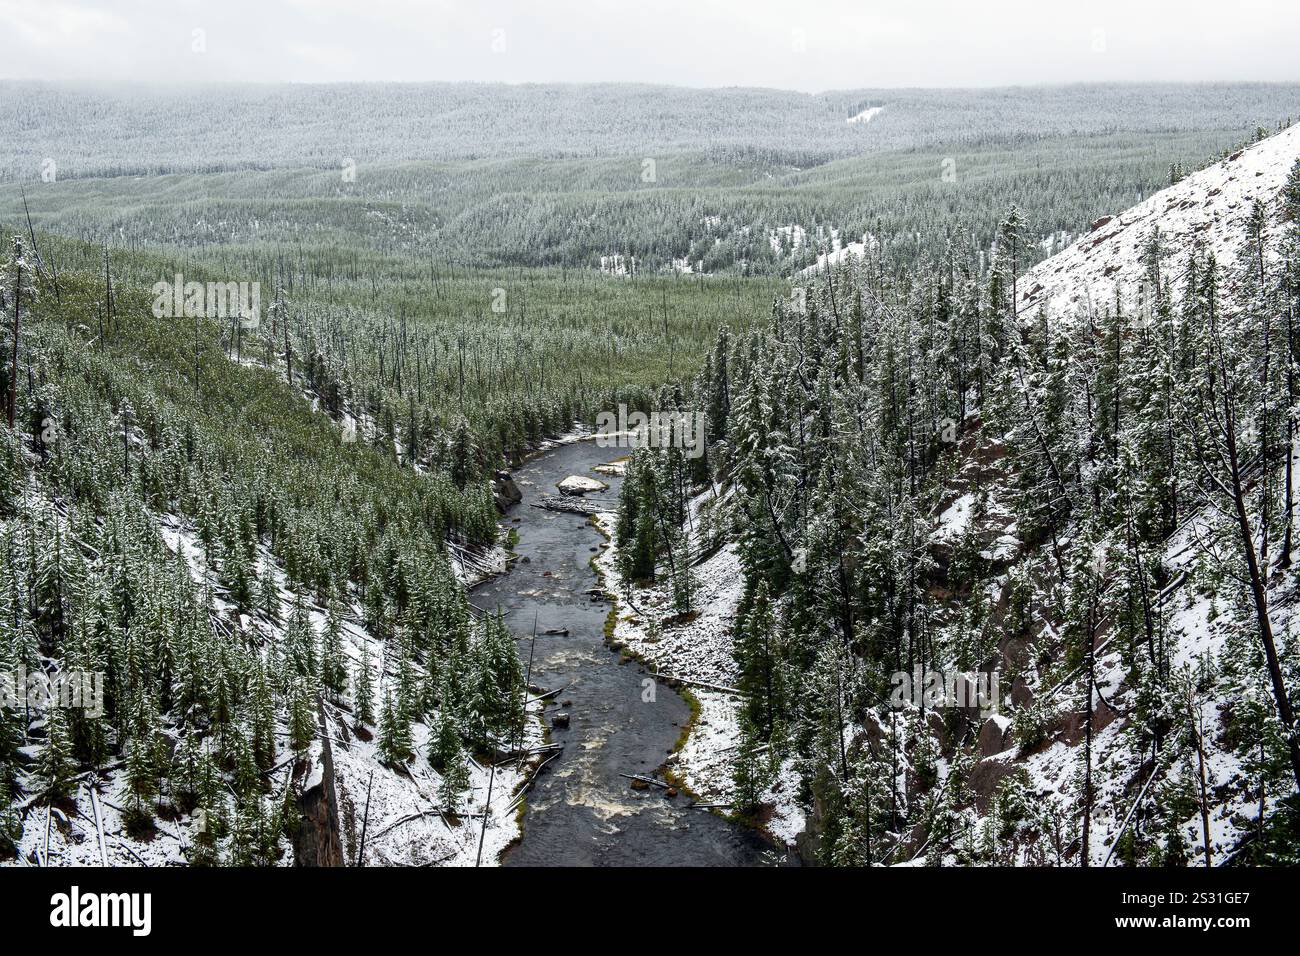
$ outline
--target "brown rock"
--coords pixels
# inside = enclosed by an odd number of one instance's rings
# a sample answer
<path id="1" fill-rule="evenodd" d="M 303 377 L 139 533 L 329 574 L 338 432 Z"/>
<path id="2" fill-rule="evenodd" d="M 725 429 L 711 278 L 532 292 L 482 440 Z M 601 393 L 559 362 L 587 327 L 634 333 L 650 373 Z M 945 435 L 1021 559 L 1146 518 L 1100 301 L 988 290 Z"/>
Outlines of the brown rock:
<path id="1" fill-rule="evenodd" d="M 293 838 L 295 867 L 340 867 L 344 865 L 336 791 L 335 773 L 330 740 L 323 704 L 318 706 L 318 720 L 321 733 L 322 749 L 319 759 L 322 766 L 321 779 L 298 797 L 301 822 Z"/>
<path id="2" fill-rule="evenodd" d="M 494 475 L 492 486 L 494 501 L 498 510 L 504 513 L 509 507 L 522 501 L 522 494 L 510 474 L 505 471 L 497 471 Z"/>
<path id="3" fill-rule="evenodd" d="M 1011 747 L 1011 724 L 1009 719 L 995 715 L 988 718 L 980 729 L 978 740 L 979 753 L 981 757 L 989 757 L 1003 752 Z"/>
<path id="4" fill-rule="evenodd" d="M 970 785 L 976 796 L 976 808 L 980 814 L 987 814 L 1000 781 L 1013 771 L 1015 766 L 1009 755 L 981 759 L 971 771 Z"/>
<path id="5" fill-rule="evenodd" d="M 1029 706 L 1034 701 L 1034 693 L 1023 676 L 1019 674 L 1013 682 L 1010 698 L 1011 702 L 1015 707 L 1020 708 Z"/>

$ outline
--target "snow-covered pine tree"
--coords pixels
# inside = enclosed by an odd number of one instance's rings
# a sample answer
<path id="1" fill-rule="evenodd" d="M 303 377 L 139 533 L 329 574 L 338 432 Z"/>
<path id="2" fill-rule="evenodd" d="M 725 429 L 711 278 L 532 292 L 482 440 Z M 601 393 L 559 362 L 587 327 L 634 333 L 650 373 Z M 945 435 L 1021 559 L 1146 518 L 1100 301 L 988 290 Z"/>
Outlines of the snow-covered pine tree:
<path id="1" fill-rule="evenodd" d="M 37 758 L 33 768 L 33 777 L 38 783 L 42 794 L 48 798 L 56 799 L 70 796 L 74 785 L 76 769 L 72 751 L 72 744 L 67 728 L 66 718 L 61 707 L 55 704 L 50 706 L 45 715 L 45 738 L 37 753 Z"/>
<path id="2" fill-rule="evenodd" d="M 368 643 L 363 642 L 360 664 L 353 678 L 354 692 L 353 710 L 356 726 L 373 725 L 375 719 L 374 706 L 374 679 Z"/>
<path id="3" fill-rule="evenodd" d="M 381 708 L 379 732 L 377 747 L 380 760 L 388 766 L 397 767 L 405 763 L 411 756 L 411 733 L 410 724 L 394 701 L 391 692 L 385 690 L 383 703 Z"/>

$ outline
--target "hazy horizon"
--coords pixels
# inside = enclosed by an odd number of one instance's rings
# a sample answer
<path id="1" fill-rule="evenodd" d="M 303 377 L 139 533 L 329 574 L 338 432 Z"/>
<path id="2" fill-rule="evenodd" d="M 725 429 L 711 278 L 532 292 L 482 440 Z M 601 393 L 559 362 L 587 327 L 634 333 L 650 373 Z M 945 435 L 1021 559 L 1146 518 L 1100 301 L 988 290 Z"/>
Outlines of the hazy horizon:
<path id="1" fill-rule="evenodd" d="M 863 92 L 906 92 L 981 91 L 1121 87 L 1300 86 L 1300 78 L 1268 80 L 1247 78 L 1202 80 L 1178 79 L 1019 82 L 1015 83 L 951 85 L 877 85 L 810 90 L 768 85 L 728 84 L 707 85 L 635 80 L 580 80 L 562 81 L 523 80 L 423 79 L 397 80 L 375 79 L 305 80 L 274 80 L 214 79 L 166 81 L 150 79 L 47 78 L 31 76 L 0 76 L 0 84 L 31 84 L 89 89 L 136 88 L 164 91 L 230 87 L 256 87 L 401 86 L 460 86 L 521 88 L 536 87 L 603 87 L 658 88 L 706 92 L 750 90 L 820 97 Z"/>
<path id="2" fill-rule="evenodd" d="M 157 0 L 0 0 L 0 30 L 9 34 L 0 79 L 180 83 L 238 80 L 263 83 L 418 82 L 536 84 L 631 83 L 709 89 L 743 87 L 818 93 L 860 89 L 963 89 L 1088 83 L 1293 82 L 1300 80 L 1293 44 L 1300 33 L 1300 6 L 1269 0 L 1241 0 L 1227 17 L 1218 3 L 1192 0 L 1171 11 L 1114 0 L 1101 0 L 1085 9 L 1046 8 L 1029 0 L 1007 0 L 995 9 L 956 0 L 935 0 L 899 12 L 850 0 L 827 0 L 793 9 L 774 0 L 669 0 L 650 6 L 564 0 L 542 6 L 509 0 L 482 6 L 453 0 L 413 3 L 406 0 L 238 0 L 171 3 Z"/>

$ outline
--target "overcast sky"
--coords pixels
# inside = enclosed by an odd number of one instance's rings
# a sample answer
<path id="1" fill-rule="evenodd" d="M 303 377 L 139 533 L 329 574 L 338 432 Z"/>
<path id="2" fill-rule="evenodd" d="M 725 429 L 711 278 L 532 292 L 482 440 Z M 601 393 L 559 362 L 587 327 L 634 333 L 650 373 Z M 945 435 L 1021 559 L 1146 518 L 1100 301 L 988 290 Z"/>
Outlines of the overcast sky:
<path id="1" fill-rule="evenodd" d="M 245 80 L 249 81 L 448 80 L 523 82 L 647 81 L 692 86 L 766 86 L 810 91 L 880 86 L 962 86 L 1124 80 L 1300 80 L 1300 0 L 891 0 L 400 0 L 0 0 L 0 77 L 72 80 Z"/>

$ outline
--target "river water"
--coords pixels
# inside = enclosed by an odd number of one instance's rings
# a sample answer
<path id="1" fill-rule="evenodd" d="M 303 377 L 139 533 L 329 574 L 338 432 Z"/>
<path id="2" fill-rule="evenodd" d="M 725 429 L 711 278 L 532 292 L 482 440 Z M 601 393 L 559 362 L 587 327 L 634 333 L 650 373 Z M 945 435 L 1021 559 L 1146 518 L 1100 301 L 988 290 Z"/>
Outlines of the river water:
<path id="1" fill-rule="evenodd" d="M 706 810 L 692 808 L 687 794 L 669 798 L 661 788 L 634 791 L 620 774 L 653 775 L 669 755 L 690 716 L 686 702 L 667 686 L 656 683 L 652 701 L 643 700 L 647 673 L 636 661 L 625 663 L 604 644 L 603 631 L 610 604 L 603 596 L 595 600 L 587 593 L 600 585 L 589 563 L 605 540 L 583 515 L 553 512 L 530 506 L 539 495 L 556 495 L 556 483 L 571 474 L 597 477 L 611 485 L 609 491 L 588 497 L 614 504 L 621 479 L 596 474 L 591 467 L 620 453 L 585 440 L 542 452 L 513 474 L 524 497 L 502 520 L 518 530 L 517 560 L 508 572 L 475 588 L 471 600 L 486 610 L 502 609 L 519 641 L 521 659 L 527 664 L 535 614 L 537 633 L 531 681 L 545 690 L 563 688 L 545 719 L 560 710 L 571 715 L 569 729 L 551 729 L 551 740 L 565 745 L 561 755 L 549 763 L 528 795 L 522 840 L 503 857 L 505 865 L 681 866 L 757 866 L 775 860 L 770 844 L 757 833 Z M 547 630 L 564 630 L 568 635 L 546 635 Z"/>

